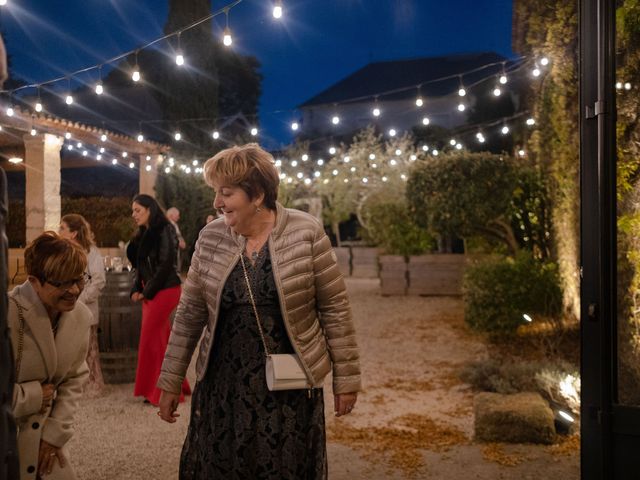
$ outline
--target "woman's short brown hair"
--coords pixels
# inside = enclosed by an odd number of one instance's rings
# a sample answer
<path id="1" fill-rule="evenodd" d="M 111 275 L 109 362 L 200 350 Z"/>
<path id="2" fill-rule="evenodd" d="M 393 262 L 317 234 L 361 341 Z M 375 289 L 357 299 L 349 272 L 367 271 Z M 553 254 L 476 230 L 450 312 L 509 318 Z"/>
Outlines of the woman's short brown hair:
<path id="1" fill-rule="evenodd" d="M 83 249 L 88 253 L 94 243 L 93 236 L 90 226 L 84 217 L 78 214 L 68 214 L 61 217 L 61 222 L 66 223 L 71 232 L 76 232 L 75 241 L 80 244 Z"/>
<path id="2" fill-rule="evenodd" d="M 87 265 L 87 258 L 85 253 L 79 245 L 69 240 L 63 238 L 53 231 L 47 231 L 36 238 L 26 248 L 24 254 L 26 273 L 37 278 L 42 282 L 47 280 L 58 281 L 65 281 L 77 278 L 85 272 Z"/>
<path id="3" fill-rule="evenodd" d="M 232 147 L 221 151 L 207 161 L 204 166 L 204 174 L 207 184 L 212 187 L 217 183 L 230 186 L 236 186 L 242 188 L 252 200 L 262 193 L 264 197 L 264 206 L 270 209 L 275 209 L 278 194 L 279 176 L 272 155 L 265 151 L 256 142 L 244 145 Z"/>

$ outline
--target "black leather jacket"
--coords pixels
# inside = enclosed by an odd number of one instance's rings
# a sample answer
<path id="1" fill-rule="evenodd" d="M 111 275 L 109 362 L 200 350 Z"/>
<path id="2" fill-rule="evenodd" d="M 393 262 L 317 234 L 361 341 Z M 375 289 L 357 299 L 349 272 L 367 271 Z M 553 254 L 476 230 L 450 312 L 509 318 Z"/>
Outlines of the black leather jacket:
<path id="1" fill-rule="evenodd" d="M 141 292 L 145 299 L 152 300 L 160 290 L 180 285 L 181 281 L 177 271 L 177 238 L 172 224 L 168 224 L 159 228 L 151 228 L 144 232 L 141 238 L 137 240 L 132 240 L 127 248 L 127 255 L 136 272 L 134 284 L 130 294 Z"/>

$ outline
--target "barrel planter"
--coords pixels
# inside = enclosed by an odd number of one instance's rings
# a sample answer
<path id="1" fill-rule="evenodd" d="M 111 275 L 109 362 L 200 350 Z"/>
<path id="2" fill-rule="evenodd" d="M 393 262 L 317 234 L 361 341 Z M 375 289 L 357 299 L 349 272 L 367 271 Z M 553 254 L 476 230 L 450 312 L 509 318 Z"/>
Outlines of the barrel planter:
<path id="1" fill-rule="evenodd" d="M 106 383 L 130 383 L 135 381 L 135 375 L 137 364 L 137 353 L 140 335 L 142 312 L 141 302 L 132 302 L 129 297 L 132 286 L 132 272 L 126 271 L 120 272 L 106 272 L 106 284 L 99 299 L 100 315 L 99 313 L 98 339 L 102 371 Z"/>
<path id="2" fill-rule="evenodd" d="M 366 247 L 351 247 L 351 257 L 352 267 L 351 274 L 353 277 L 364 278 L 378 278 L 379 272 L 378 258 L 379 252 L 378 248 Z"/>
<path id="3" fill-rule="evenodd" d="M 465 254 L 427 254 L 429 255 L 411 256 L 409 260 L 408 271 L 408 277 L 409 281 L 408 290 L 408 294 L 413 295 L 450 295 L 457 296 L 462 295 L 462 282 L 467 259 Z"/>
<path id="4" fill-rule="evenodd" d="M 400 255 L 382 255 L 379 257 L 380 267 L 380 281 L 381 293 L 383 296 L 396 295 L 405 295 L 407 292 L 407 263 L 405 257 Z"/>
<path id="5" fill-rule="evenodd" d="M 349 247 L 334 247 L 333 249 L 336 255 L 337 261 L 341 274 L 346 277 L 351 275 L 351 253 Z"/>

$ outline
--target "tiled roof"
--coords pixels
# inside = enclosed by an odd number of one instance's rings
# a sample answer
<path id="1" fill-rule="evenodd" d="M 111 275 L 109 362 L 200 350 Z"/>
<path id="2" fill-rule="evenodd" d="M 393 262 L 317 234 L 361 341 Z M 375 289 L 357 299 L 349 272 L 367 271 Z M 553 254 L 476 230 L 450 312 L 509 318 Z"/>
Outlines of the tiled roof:
<path id="1" fill-rule="evenodd" d="M 459 79 L 455 77 L 448 80 L 426 83 L 433 80 L 470 71 L 483 66 L 496 63 L 496 65 L 463 76 L 464 84 L 473 83 L 492 74 L 498 74 L 502 69 L 502 62 L 507 62 L 506 58 L 494 52 L 474 53 L 379 62 L 371 63 L 367 65 L 298 106 L 302 108 L 316 105 L 342 103 L 362 97 L 373 97 L 378 94 L 398 89 L 408 88 L 400 92 L 379 96 L 380 100 L 395 100 L 415 97 L 417 91 L 414 87 L 422 82 L 421 94 L 426 97 L 436 97 L 450 94 L 459 88 Z"/>

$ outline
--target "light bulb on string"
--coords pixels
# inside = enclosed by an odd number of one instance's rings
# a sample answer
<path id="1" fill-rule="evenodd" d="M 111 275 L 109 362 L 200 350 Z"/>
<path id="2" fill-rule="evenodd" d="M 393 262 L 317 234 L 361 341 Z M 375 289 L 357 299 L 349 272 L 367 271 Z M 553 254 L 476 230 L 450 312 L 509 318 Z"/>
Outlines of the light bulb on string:
<path id="1" fill-rule="evenodd" d="M 501 130 L 501 133 L 504 135 L 508 134 L 510 130 L 508 126 L 506 125 L 504 125 Z"/>
<path id="2" fill-rule="evenodd" d="M 139 82 L 141 78 L 140 69 L 139 70 L 138 59 L 138 51 L 136 51 L 135 54 L 135 63 L 134 68 L 133 68 L 131 77 L 134 82 Z"/>
<path id="3" fill-rule="evenodd" d="M 540 61 L 540 64 L 543 66 L 547 66 L 549 63 L 549 59 L 546 57 L 542 57 Z"/>
<path id="4" fill-rule="evenodd" d="M 400 156 L 402 154 L 402 150 L 400 149 L 396 149 L 395 151 L 395 155 Z"/>
<path id="5" fill-rule="evenodd" d="M 183 53 L 181 47 L 181 32 L 177 32 L 177 50 L 175 59 L 176 65 L 181 66 L 183 66 L 185 62 Z"/>
<path id="6" fill-rule="evenodd" d="M 100 138 L 101 141 L 103 142 L 107 141 L 107 135 L 103 133 Z"/>
<path id="7" fill-rule="evenodd" d="M 88 151 L 87 150 L 83 150 L 82 155 L 82 156 L 86 157 L 88 155 Z"/>
<path id="8" fill-rule="evenodd" d="M 134 162 L 130 162 L 129 164 L 129 168 L 132 169 L 136 166 L 135 165 Z"/>
<path id="9" fill-rule="evenodd" d="M 376 96 L 374 100 L 374 106 L 372 110 L 372 115 L 377 118 L 378 117 L 381 115 L 381 110 L 378 103 L 378 97 Z"/>
<path id="10" fill-rule="evenodd" d="M 180 141 L 182 138 L 182 136 L 180 132 L 176 132 L 175 131 L 174 136 L 175 141 Z"/>
<path id="11" fill-rule="evenodd" d="M 396 129 L 392 128 L 390 130 L 389 128 L 388 134 L 390 137 L 394 137 L 398 134 L 397 133 Z"/>
<path id="12" fill-rule="evenodd" d="M 508 80 L 508 77 L 503 73 L 499 78 L 499 83 L 503 85 L 507 84 Z"/>
<path id="13" fill-rule="evenodd" d="M 256 127 L 252 127 L 250 132 L 252 136 L 257 136 L 258 134 L 258 129 Z"/>
<path id="14" fill-rule="evenodd" d="M 418 86 L 417 89 L 417 96 L 415 101 L 415 105 L 418 107 L 422 107 L 424 104 L 423 97 L 422 99 L 421 92 L 421 86 Z"/>
<path id="15" fill-rule="evenodd" d="M 138 142 L 142 142 L 144 141 L 144 137 L 142 133 L 139 133 L 137 136 L 137 140 Z"/>
<path id="16" fill-rule="evenodd" d="M 450 143 L 451 146 L 455 146 L 457 143 L 457 141 L 456 140 L 452 138 L 449 143 Z"/>
<path id="17" fill-rule="evenodd" d="M 338 115 L 334 115 L 331 120 L 332 124 L 334 125 L 338 125 L 340 122 L 340 117 Z"/>
<path id="18" fill-rule="evenodd" d="M 526 124 L 529 126 L 533 126 L 536 123 L 534 118 L 529 118 L 526 120 Z"/>
<path id="19" fill-rule="evenodd" d="M 460 103 L 459 105 L 458 103 L 457 110 L 460 112 L 464 112 L 466 109 L 466 107 L 464 103 Z"/>
<path id="20" fill-rule="evenodd" d="M 316 163 L 317 163 L 318 166 L 320 166 L 324 165 L 324 160 L 322 159 L 318 159 Z"/>
<path id="21" fill-rule="evenodd" d="M 459 87 L 458 94 L 461 98 L 462 97 L 466 96 L 466 90 L 464 87 L 462 79 L 462 76 L 460 76 L 459 79 Z"/>
<path id="22" fill-rule="evenodd" d="M 336 148 L 333 146 L 331 146 L 328 150 L 329 154 L 334 155 L 336 152 Z"/>
<path id="23" fill-rule="evenodd" d="M 232 45 L 233 42 L 231 34 L 231 31 L 229 27 L 229 8 L 225 8 L 224 11 L 226 19 L 226 26 L 223 32 L 223 44 L 228 47 Z"/>
<path id="24" fill-rule="evenodd" d="M 146 171 L 149 172 L 150 172 L 152 168 L 151 165 L 147 165 L 145 168 Z"/>
<path id="25" fill-rule="evenodd" d="M 113 158 L 112 161 L 112 165 L 116 165 L 118 164 L 118 160 L 115 158 Z"/>
<path id="26" fill-rule="evenodd" d="M 73 146 L 72 144 L 68 144 L 67 146 L 67 150 L 69 151 L 73 150 Z"/>
<path id="27" fill-rule="evenodd" d="M 532 75 L 535 77 L 539 77 L 541 75 L 541 71 L 538 66 L 537 64 L 536 64 L 532 72 Z"/>
<path id="28" fill-rule="evenodd" d="M 79 149 L 83 147 L 83 146 L 82 142 L 77 142 L 76 145 L 77 148 Z"/>
<path id="29" fill-rule="evenodd" d="M 295 121 L 291 123 L 291 130 L 296 131 L 299 129 L 299 125 L 297 121 L 296 123 Z"/>
<path id="30" fill-rule="evenodd" d="M 67 94 L 65 98 L 65 102 L 68 106 L 69 105 L 73 104 L 74 100 L 72 95 L 71 92 L 71 81 L 70 77 L 67 77 Z"/>
<path id="31" fill-rule="evenodd" d="M 104 147 L 100 147 L 99 152 L 102 153 L 100 154 L 105 153 L 105 149 Z"/>
<path id="32" fill-rule="evenodd" d="M 501 89 L 497 86 L 496 86 L 493 91 L 493 95 L 496 97 L 499 97 L 502 93 Z"/>
<path id="33" fill-rule="evenodd" d="M 629 90 L 631 90 L 631 83 L 629 82 L 625 82 L 624 87 L 624 89 L 628 91 Z"/>
<path id="34" fill-rule="evenodd" d="M 37 132 L 35 128 L 31 128 L 30 133 L 31 136 L 36 136 L 37 134 Z"/>
<path id="35" fill-rule="evenodd" d="M 424 126 L 428 126 L 430 123 L 430 119 L 426 116 L 422 118 L 422 123 Z"/>
<path id="36" fill-rule="evenodd" d="M 616 89 L 621 90 L 623 87 L 623 83 L 621 82 L 616 82 L 615 87 Z"/>
<path id="37" fill-rule="evenodd" d="M 276 0 L 274 4 L 272 13 L 274 18 L 278 19 L 282 18 L 283 12 L 282 0 Z"/>
<path id="38" fill-rule="evenodd" d="M 97 95 L 101 95 L 104 93 L 104 89 L 102 81 L 102 77 L 101 73 L 102 65 L 98 66 L 99 72 L 99 78 L 98 82 L 95 87 L 95 92 Z"/>
<path id="39" fill-rule="evenodd" d="M 102 155 L 101 154 L 97 154 L 96 156 L 96 160 L 99 161 L 103 160 L 102 159 Z"/>
<path id="40" fill-rule="evenodd" d="M 40 88 L 40 86 L 38 86 L 37 89 L 37 100 L 34 108 L 36 112 L 40 113 L 41 112 L 43 111 L 43 107 L 41 99 Z"/>
<path id="41" fill-rule="evenodd" d="M 216 130 L 214 130 L 212 134 L 212 138 L 215 140 L 219 139 L 220 137 L 220 133 Z"/>
<path id="42" fill-rule="evenodd" d="M 309 155 L 305 153 L 305 154 L 302 155 L 301 158 L 302 161 L 305 162 L 309 160 Z"/>
<path id="43" fill-rule="evenodd" d="M 71 138 L 71 133 L 67 131 L 64 135 L 65 139 L 70 140 Z"/>

